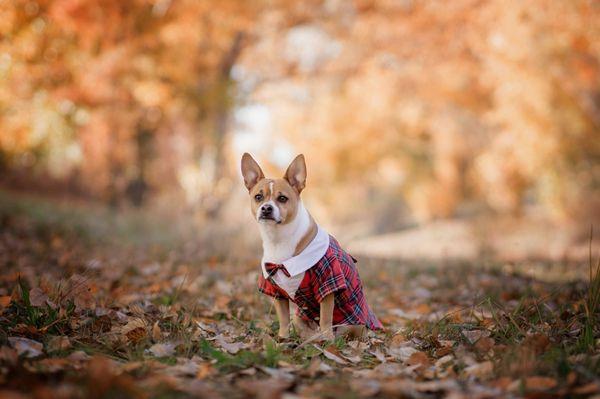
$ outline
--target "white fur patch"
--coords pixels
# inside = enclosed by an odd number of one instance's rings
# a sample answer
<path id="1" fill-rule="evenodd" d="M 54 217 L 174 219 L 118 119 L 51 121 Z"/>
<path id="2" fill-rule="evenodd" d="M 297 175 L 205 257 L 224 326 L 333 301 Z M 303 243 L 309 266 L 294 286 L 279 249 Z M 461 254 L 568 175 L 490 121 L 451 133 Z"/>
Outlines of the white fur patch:
<path id="1" fill-rule="evenodd" d="M 303 279 L 305 275 L 305 272 L 291 277 L 287 277 L 282 271 L 278 271 L 276 275 L 273 278 L 276 284 L 280 287 L 287 292 L 290 297 L 294 300 L 295 294 Z"/>

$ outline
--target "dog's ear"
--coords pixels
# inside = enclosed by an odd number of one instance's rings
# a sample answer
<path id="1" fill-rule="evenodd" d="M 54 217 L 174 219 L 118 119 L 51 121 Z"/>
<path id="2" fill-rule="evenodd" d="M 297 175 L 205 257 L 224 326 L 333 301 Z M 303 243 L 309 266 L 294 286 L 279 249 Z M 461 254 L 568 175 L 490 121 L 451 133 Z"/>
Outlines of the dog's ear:
<path id="1" fill-rule="evenodd" d="M 294 159 L 288 167 L 285 174 L 284 179 L 288 181 L 288 183 L 300 193 L 304 189 L 307 175 L 304 155 L 300 154 Z"/>
<path id="2" fill-rule="evenodd" d="M 244 180 L 245 185 L 249 191 L 255 186 L 257 182 L 264 178 L 264 175 L 258 163 L 254 160 L 250 154 L 244 153 L 241 160 L 241 170 Z"/>

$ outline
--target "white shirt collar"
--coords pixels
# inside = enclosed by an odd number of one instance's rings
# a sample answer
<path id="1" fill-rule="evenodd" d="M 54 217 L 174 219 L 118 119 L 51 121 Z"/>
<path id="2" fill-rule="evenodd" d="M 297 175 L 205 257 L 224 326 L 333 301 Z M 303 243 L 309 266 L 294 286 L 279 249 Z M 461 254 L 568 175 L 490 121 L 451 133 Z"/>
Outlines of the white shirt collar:
<path id="1" fill-rule="evenodd" d="M 282 263 L 285 267 L 291 277 L 293 277 L 302 273 L 314 266 L 325 254 L 329 246 L 329 234 L 319 226 L 317 226 L 318 230 L 316 235 L 313 239 L 301 253 L 288 259 Z M 268 278 L 268 274 L 266 271 L 264 258 L 261 262 L 261 266 L 264 278 Z"/>

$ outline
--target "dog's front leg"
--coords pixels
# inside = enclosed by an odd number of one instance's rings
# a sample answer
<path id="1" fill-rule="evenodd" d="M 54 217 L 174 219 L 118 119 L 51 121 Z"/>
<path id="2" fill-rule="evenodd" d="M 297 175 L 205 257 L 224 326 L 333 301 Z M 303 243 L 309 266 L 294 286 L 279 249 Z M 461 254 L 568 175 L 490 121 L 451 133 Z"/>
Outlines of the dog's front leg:
<path id="1" fill-rule="evenodd" d="M 334 338 L 332 322 L 333 317 L 334 303 L 334 293 L 328 295 L 321 301 L 320 306 L 320 314 L 319 323 L 320 331 L 322 339 L 329 340 L 333 340 Z"/>
<path id="2" fill-rule="evenodd" d="M 288 338 L 289 334 L 290 316 L 289 303 L 288 299 L 275 299 L 274 304 L 275 304 L 275 308 L 279 323 L 279 331 L 278 336 L 282 338 Z"/>

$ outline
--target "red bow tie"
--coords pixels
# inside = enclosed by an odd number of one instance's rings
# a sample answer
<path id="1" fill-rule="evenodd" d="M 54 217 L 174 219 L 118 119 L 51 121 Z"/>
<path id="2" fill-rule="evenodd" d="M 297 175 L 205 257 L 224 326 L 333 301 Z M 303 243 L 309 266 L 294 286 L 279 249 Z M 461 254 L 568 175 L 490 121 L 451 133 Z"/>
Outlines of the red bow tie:
<path id="1" fill-rule="evenodd" d="M 278 270 L 282 270 L 282 271 L 287 277 L 291 277 L 289 273 L 283 264 L 282 264 L 265 263 L 265 269 L 269 277 L 271 277 L 276 274 Z"/>

